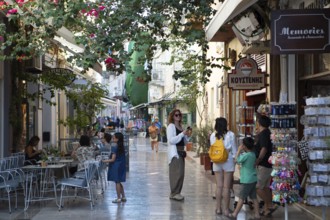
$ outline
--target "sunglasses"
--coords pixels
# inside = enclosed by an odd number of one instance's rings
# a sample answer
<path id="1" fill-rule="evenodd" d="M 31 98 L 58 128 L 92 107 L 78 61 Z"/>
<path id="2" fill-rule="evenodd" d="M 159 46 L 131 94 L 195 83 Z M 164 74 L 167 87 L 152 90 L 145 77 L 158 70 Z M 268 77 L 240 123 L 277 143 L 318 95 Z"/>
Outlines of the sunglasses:
<path id="1" fill-rule="evenodd" d="M 176 114 L 173 116 L 177 117 L 181 117 L 183 115 L 179 114 Z"/>

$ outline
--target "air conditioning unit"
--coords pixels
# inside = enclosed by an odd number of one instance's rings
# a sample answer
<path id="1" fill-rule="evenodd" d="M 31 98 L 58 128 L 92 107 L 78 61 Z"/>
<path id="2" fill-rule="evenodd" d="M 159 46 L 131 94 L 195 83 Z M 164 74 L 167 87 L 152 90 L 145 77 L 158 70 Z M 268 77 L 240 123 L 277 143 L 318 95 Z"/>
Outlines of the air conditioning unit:
<path id="1" fill-rule="evenodd" d="M 252 12 L 250 12 L 245 15 L 241 17 L 238 21 L 235 22 L 232 29 L 238 39 L 242 45 L 246 45 L 259 40 L 265 36 L 264 30 L 263 30 L 262 26 L 257 19 L 255 14 Z"/>
<path id="2" fill-rule="evenodd" d="M 42 62 L 43 64 L 42 56 L 37 56 L 25 61 L 25 70 L 28 72 L 38 74 L 42 72 Z"/>

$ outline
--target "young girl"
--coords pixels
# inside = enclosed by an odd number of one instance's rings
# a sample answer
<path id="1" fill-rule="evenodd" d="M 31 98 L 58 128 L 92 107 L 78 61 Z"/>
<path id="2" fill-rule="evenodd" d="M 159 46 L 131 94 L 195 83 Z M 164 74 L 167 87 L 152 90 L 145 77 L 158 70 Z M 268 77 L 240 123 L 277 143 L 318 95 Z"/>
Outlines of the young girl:
<path id="1" fill-rule="evenodd" d="M 111 202 L 116 203 L 125 202 L 127 201 L 125 195 L 124 189 L 122 183 L 126 181 L 126 161 L 125 154 L 124 141 L 123 134 L 118 132 L 113 135 L 113 142 L 117 144 L 111 148 L 111 155 L 109 159 L 107 160 L 103 160 L 103 162 L 108 163 L 109 163 L 108 174 L 108 181 L 114 181 L 116 184 L 117 199 L 116 199 Z"/>

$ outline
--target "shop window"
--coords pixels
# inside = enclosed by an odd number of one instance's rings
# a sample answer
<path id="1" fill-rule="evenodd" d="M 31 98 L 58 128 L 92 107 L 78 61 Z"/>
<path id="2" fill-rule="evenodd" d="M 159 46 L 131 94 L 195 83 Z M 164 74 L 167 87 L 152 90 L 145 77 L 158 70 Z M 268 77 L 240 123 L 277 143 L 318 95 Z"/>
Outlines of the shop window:
<path id="1" fill-rule="evenodd" d="M 320 54 L 319 57 L 318 64 L 320 72 L 330 71 L 330 54 L 328 53 L 324 53 L 326 54 Z"/>
<path id="2" fill-rule="evenodd" d="M 309 76 L 320 73 L 325 72 L 329 72 L 330 70 L 330 55 L 329 53 L 325 53 L 323 54 L 306 54 L 298 56 L 298 65 L 300 76 L 300 77 Z"/>

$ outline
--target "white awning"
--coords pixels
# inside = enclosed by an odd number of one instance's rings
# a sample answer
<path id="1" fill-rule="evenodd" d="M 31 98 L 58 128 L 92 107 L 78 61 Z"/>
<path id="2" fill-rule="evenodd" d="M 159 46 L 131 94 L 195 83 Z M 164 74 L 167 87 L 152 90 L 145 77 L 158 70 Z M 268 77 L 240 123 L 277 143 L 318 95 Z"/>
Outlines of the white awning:
<path id="1" fill-rule="evenodd" d="M 101 102 L 106 105 L 111 106 L 112 106 L 116 107 L 117 105 L 116 101 L 110 100 L 112 99 L 105 98 L 101 98 Z"/>
<path id="2" fill-rule="evenodd" d="M 136 110 L 142 108 L 147 107 L 148 103 L 144 103 L 137 105 L 130 108 L 129 110 Z"/>
<path id="3" fill-rule="evenodd" d="M 263 88 L 263 89 L 251 91 L 246 93 L 246 96 L 251 96 L 258 95 L 266 93 L 266 88 Z"/>
<path id="4" fill-rule="evenodd" d="M 206 28 L 206 33 L 207 41 L 212 41 L 213 38 L 222 26 L 232 19 L 240 13 L 247 9 L 249 7 L 257 2 L 257 0 L 227 0 L 223 2 L 223 3 L 209 24 Z"/>

